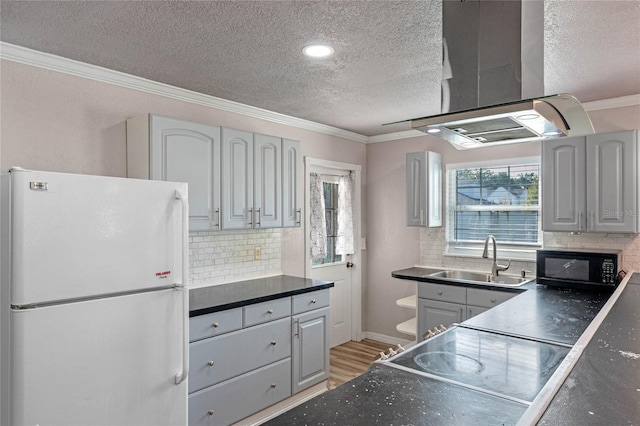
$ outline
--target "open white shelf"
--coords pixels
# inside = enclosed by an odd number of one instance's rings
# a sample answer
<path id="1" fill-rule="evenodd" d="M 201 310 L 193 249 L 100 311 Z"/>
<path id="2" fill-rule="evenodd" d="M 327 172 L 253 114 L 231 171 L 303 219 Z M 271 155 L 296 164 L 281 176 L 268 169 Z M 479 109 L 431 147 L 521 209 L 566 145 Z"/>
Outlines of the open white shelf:
<path id="1" fill-rule="evenodd" d="M 414 336 L 415 337 L 416 336 L 417 324 L 417 320 L 415 317 L 401 323 L 396 326 L 396 330 L 402 333 Z"/>
<path id="2" fill-rule="evenodd" d="M 398 306 L 412 309 L 416 309 L 417 303 L 417 295 L 413 295 L 400 299 L 399 299 L 395 302 Z"/>

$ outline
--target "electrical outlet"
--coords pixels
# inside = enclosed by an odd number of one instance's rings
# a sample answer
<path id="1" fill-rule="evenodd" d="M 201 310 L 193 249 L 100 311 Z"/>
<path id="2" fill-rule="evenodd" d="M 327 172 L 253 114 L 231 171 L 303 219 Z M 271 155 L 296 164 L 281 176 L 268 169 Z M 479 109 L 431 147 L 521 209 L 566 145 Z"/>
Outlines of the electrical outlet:
<path id="1" fill-rule="evenodd" d="M 254 260 L 261 260 L 261 247 L 259 246 L 255 246 L 254 249 Z"/>

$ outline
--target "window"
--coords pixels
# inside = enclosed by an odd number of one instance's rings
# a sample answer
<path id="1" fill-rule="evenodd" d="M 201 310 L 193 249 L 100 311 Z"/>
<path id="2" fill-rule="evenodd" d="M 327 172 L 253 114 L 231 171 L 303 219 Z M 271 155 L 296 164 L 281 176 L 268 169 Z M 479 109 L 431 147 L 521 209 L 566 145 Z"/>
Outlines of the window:
<path id="1" fill-rule="evenodd" d="M 327 254 L 326 258 L 312 261 L 314 265 L 342 262 L 342 255 L 338 255 L 335 253 L 338 224 L 338 183 L 323 182 L 323 190 L 325 206 L 325 216 L 327 239 Z"/>
<path id="2" fill-rule="evenodd" d="M 487 236 L 492 233 L 502 248 L 509 250 L 509 257 L 527 259 L 531 259 L 534 251 L 541 243 L 539 190 L 540 170 L 540 159 L 524 159 L 520 161 L 510 160 L 510 164 L 485 166 L 469 164 L 462 166 L 451 165 L 448 171 L 448 211 L 447 250 L 449 254 L 478 256 Z"/>

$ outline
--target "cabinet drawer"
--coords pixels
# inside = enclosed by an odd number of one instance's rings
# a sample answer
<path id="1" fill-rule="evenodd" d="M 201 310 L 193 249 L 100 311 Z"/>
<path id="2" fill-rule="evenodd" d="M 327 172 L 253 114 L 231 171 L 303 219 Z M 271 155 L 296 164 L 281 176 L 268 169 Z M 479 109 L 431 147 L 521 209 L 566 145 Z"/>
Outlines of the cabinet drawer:
<path id="1" fill-rule="evenodd" d="M 199 341 L 190 344 L 190 359 L 189 392 L 193 392 L 291 356 L 291 317 Z"/>
<path id="2" fill-rule="evenodd" d="M 438 300 L 448 302 L 466 304 L 467 289 L 465 287 L 428 283 L 418 282 L 418 297 L 427 299 Z"/>
<path id="3" fill-rule="evenodd" d="M 291 297 L 286 297 L 243 307 L 243 326 L 248 327 L 286 317 L 291 315 Z"/>
<path id="4" fill-rule="evenodd" d="M 482 307 L 490 308 L 504 302 L 517 295 L 516 293 L 500 291 L 469 288 L 467 290 L 467 304 Z"/>
<path id="5" fill-rule="evenodd" d="M 329 289 L 316 291 L 293 296 L 292 300 L 293 312 L 294 315 L 300 313 L 329 306 L 329 302 L 330 298 Z"/>
<path id="6" fill-rule="evenodd" d="M 291 359 L 287 358 L 278 362 L 227 381 L 193 394 L 189 396 L 189 406 L 188 413 L 190 426 L 201 426 L 228 425 L 253 414 L 290 396 L 291 396 Z"/>
<path id="7" fill-rule="evenodd" d="M 189 322 L 189 338 L 191 342 L 237 330 L 242 329 L 242 308 L 227 310 L 190 318 Z"/>

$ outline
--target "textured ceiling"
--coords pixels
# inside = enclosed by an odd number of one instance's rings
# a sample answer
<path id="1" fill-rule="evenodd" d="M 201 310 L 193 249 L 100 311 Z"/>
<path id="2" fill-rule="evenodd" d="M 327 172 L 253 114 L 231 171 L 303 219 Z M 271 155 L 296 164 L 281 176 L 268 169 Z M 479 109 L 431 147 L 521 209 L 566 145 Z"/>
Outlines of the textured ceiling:
<path id="1" fill-rule="evenodd" d="M 439 113 L 440 100 L 441 56 L 441 1 L 29 1 L 2 1 L 0 5 L 0 37 L 2 41 L 112 69 L 172 85 L 371 136 L 406 129 L 406 125 L 380 126 L 384 123 Z M 640 1 L 545 1 L 545 94 L 570 92 L 584 102 L 640 93 Z M 324 61 L 305 58 L 300 51 L 305 45 L 319 42 L 331 43 L 337 53 Z"/>

